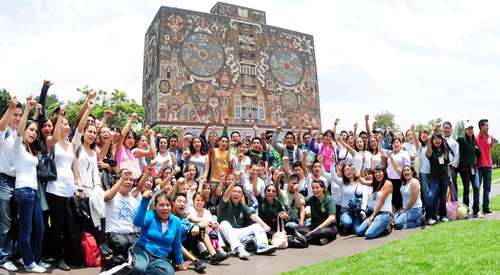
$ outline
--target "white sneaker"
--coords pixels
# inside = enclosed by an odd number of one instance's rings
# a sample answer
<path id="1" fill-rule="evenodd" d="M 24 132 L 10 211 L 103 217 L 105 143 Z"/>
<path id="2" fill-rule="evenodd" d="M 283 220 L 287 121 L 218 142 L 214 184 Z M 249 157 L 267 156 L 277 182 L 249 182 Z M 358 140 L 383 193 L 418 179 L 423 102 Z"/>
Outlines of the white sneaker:
<path id="1" fill-rule="evenodd" d="M 429 219 L 427 222 L 428 225 L 434 225 L 436 222 L 437 221 L 433 219 Z"/>
<path id="2" fill-rule="evenodd" d="M 277 250 L 277 247 L 272 245 L 267 245 L 262 247 L 256 250 L 257 254 L 262 255 L 269 255 L 273 253 Z"/>
<path id="3" fill-rule="evenodd" d="M 48 270 L 38 265 L 34 262 L 32 264 L 28 266 L 24 266 L 24 268 L 26 272 L 39 273 L 46 273 L 47 271 Z"/>
<path id="4" fill-rule="evenodd" d="M 18 270 L 16 266 L 10 261 L 8 261 L 1 265 L 2 267 L 3 268 L 8 271 L 14 272 Z"/>
<path id="5" fill-rule="evenodd" d="M 473 218 L 484 218 L 485 217 L 482 213 L 478 212 L 477 214 L 473 215 Z"/>
<path id="6" fill-rule="evenodd" d="M 236 253 L 237 251 L 237 256 L 241 259 L 245 259 L 251 256 L 250 255 L 243 247 L 238 247 Z"/>
<path id="7" fill-rule="evenodd" d="M 39 266 L 43 268 L 48 269 L 51 267 L 51 264 L 43 262 L 44 261 L 40 261 L 38 264 Z"/>
<path id="8" fill-rule="evenodd" d="M 440 221 L 445 222 L 449 222 L 450 220 L 446 217 L 444 217 L 440 219 L 442 220 Z"/>

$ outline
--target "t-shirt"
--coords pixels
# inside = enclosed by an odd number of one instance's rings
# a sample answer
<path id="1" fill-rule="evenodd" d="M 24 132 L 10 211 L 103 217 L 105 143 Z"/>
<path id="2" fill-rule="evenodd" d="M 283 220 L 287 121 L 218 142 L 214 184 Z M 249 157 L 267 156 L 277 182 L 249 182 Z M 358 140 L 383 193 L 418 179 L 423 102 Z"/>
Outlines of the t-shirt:
<path id="1" fill-rule="evenodd" d="M 277 217 L 280 212 L 285 211 L 285 209 L 283 205 L 279 200 L 275 198 L 272 205 L 269 203 L 267 199 L 263 198 L 259 198 L 259 202 L 258 213 L 259 217 L 274 231 L 276 229 L 277 225 Z"/>
<path id="2" fill-rule="evenodd" d="M 233 228 L 242 228 L 247 225 L 251 215 L 253 214 L 250 208 L 244 204 L 240 203 L 236 206 L 229 200 L 228 202 L 224 202 L 224 200 L 221 200 L 218 210 L 218 215 L 220 222 L 225 221 L 229 222 Z"/>
<path id="3" fill-rule="evenodd" d="M 239 160 L 237 156 L 231 156 L 231 161 L 233 169 L 233 172 L 236 173 L 241 171 L 246 173 L 246 168 L 250 166 L 251 162 L 251 160 L 249 156 L 243 155 L 241 161 Z"/>
<path id="4" fill-rule="evenodd" d="M 448 170 L 449 159 L 448 158 L 442 151 L 438 151 L 433 149 L 431 157 L 428 157 L 430 164 L 430 178 L 433 179 L 442 179 L 448 176 L 449 175 Z"/>
<path id="5" fill-rule="evenodd" d="M 22 137 L 20 137 L 16 134 L 14 143 L 12 153 L 15 158 L 14 164 L 16 173 L 15 188 L 17 189 L 27 187 L 36 190 L 38 189 L 37 178 L 37 172 L 36 167 L 38 163 L 38 158 L 27 151 L 22 141 Z"/>
<path id="6" fill-rule="evenodd" d="M 159 152 L 156 155 L 155 159 L 157 162 L 155 169 L 156 173 L 160 173 L 163 165 L 166 161 L 168 164 L 167 168 L 168 166 L 171 170 L 173 168 L 173 164 L 172 153 L 168 151 L 164 153 L 163 154 Z"/>
<path id="7" fill-rule="evenodd" d="M 403 166 L 411 164 L 410 160 L 410 156 L 407 151 L 401 150 L 397 153 L 392 153 L 392 158 L 397 162 L 400 168 L 403 168 Z M 397 172 L 393 166 L 391 161 L 389 158 L 388 163 L 387 172 L 389 180 L 390 179 L 400 179 L 401 177 Z"/>
<path id="8" fill-rule="evenodd" d="M 226 150 L 222 150 L 218 148 L 215 148 L 212 155 L 210 156 L 211 164 L 210 166 L 211 170 L 211 175 L 210 180 L 213 182 L 220 182 L 228 169 L 229 168 L 228 157 L 229 152 Z"/>
<path id="9" fill-rule="evenodd" d="M 267 157 L 265 152 L 260 151 L 260 152 L 255 151 L 251 149 L 252 150 L 247 150 L 249 151 L 245 154 L 250 157 L 251 161 L 251 164 L 258 164 L 260 160 L 261 161 L 267 161 Z"/>
<path id="10" fill-rule="evenodd" d="M 0 131 L 0 173 L 8 175 L 15 178 L 15 172 L 12 154 L 12 150 L 14 142 L 15 136 L 17 136 L 17 132 L 9 128 L 5 131 Z"/>
<path id="11" fill-rule="evenodd" d="M 295 219 L 299 219 L 300 217 L 299 207 L 295 204 L 295 194 L 292 194 L 284 190 L 280 190 L 279 196 L 278 197 L 285 209 L 290 218 L 289 217 L 290 220 Z M 299 195 L 303 200 L 303 195 L 299 193 Z"/>
<path id="12" fill-rule="evenodd" d="M 47 185 L 46 192 L 59 196 L 64 197 L 70 197 L 74 195 L 75 191 L 75 179 L 74 174 L 72 169 L 72 165 L 74 157 L 73 146 L 72 144 L 68 142 L 66 151 L 59 143 L 56 143 L 53 149 L 54 151 L 54 161 L 56 166 L 57 176 L 57 180 L 48 182 Z"/>
<path id="13" fill-rule="evenodd" d="M 136 232 L 136 228 L 133 224 L 133 219 L 140 202 L 139 195 L 136 197 L 131 196 L 133 195 L 123 196 L 119 191 L 112 200 L 106 203 L 106 224 L 105 229 L 106 233 L 112 232 L 115 233 L 127 234 L 131 233 Z"/>
<path id="14" fill-rule="evenodd" d="M 245 177 L 244 178 L 242 177 L 244 181 L 243 182 L 244 191 L 247 196 L 249 199 L 248 204 L 253 207 L 256 208 L 258 207 L 258 202 L 257 198 L 253 189 L 253 186 L 249 179 Z M 265 189 L 265 182 L 261 178 L 257 177 L 257 189 L 259 190 L 261 197 L 264 193 Z"/>
<path id="15" fill-rule="evenodd" d="M 314 196 L 306 199 L 306 205 L 309 205 L 311 208 L 311 228 L 315 228 L 325 221 L 329 215 L 335 215 L 336 208 L 334 200 L 329 196 L 324 196 L 320 201 Z"/>

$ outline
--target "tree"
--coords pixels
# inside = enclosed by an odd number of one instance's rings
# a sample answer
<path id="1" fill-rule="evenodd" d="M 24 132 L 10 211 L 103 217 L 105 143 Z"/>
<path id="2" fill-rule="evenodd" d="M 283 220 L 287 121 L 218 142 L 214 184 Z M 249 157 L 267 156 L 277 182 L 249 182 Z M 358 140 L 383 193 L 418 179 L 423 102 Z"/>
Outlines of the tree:
<path id="1" fill-rule="evenodd" d="M 494 144 L 492 149 L 491 152 L 492 159 L 493 163 L 497 165 L 497 166 L 500 165 L 500 144 L 496 143 L 497 144 Z"/>
<path id="2" fill-rule="evenodd" d="M 398 128 L 398 127 L 395 123 L 395 115 L 386 110 L 382 112 L 377 114 L 374 116 L 378 126 L 379 127 L 383 129 L 389 127 L 394 130 Z"/>
<path id="3" fill-rule="evenodd" d="M 0 117 L 4 114 L 8 107 L 10 100 L 11 97 L 8 91 L 4 89 L 0 89 Z"/>

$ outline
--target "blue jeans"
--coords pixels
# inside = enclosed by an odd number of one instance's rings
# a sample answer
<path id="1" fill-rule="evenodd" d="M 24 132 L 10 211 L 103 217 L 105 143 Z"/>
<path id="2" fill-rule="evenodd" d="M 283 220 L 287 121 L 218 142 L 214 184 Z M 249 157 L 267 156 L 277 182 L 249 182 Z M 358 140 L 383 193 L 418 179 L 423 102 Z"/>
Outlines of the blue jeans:
<path id="1" fill-rule="evenodd" d="M 473 204 L 472 208 L 473 210 L 473 214 L 477 214 L 479 211 L 479 199 L 480 195 L 479 184 L 479 177 L 478 173 L 477 168 L 468 166 L 466 167 L 461 167 L 458 172 L 459 172 L 463 183 L 463 203 L 468 207 L 470 206 L 469 197 L 470 189 L 470 185 L 472 185 L 473 191 Z M 472 175 L 472 169 L 474 169 L 474 175 Z"/>
<path id="2" fill-rule="evenodd" d="M 407 210 L 403 212 L 399 212 L 395 214 L 395 226 L 397 229 L 401 229 L 414 228 L 421 225 L 422 211 L 422 207 L 417 207 L 419 208 L 412 208 Z"/>
<path id="3" fill-rule="evenodd" d="M 458 194 L 457 177 L 458 169 L 453 167 L 454 166 L 450 166 L 450 175 L 452 182 L 453 190 L 454 194 L 453 201 L 458 201 Z"/>
<path id="4" fill-rule="evenodd" d="M 480 188 L 482 181 L 483 183 L 483 200 L 482 205 L 483 211 L 488 210 L 489 210 L 489 194 L 491 189 L 492 179 L 492 168 L 490 167 L 480 167 L 478 168 L 479 180 L 478 179 L 479 184 L 478 187 Z"/>
<path id="5" fill-rule="evenodd" d="M 421 199 L 423 204 L 426 211 L 427 213 L 429 210 L 428 203 L 428 199 L 430 180 L 430 174 L 426 173 L 420 173 L 419 176 L 421 188 Z"/>
<path id="6" fill-rule="evenodd" d="M 174 270 L 172 266 L 168 260 L 154 256 L 146 251 L 139 245 L 136 245 L 131 249 L 135 256 L 134 268 L 130 274 L 133 275 L 140 275 L 144 274 L 149 275 L 169 275 L 174 274 Z"/>
<path id="7" fill-rule="evenodd" d="M 341 225 L 344 230 L 347 230 L 352 232 L 355 233 L 361 222 L 361 217 L 358 211 L 352 210 L 345 208 L 344 207 L 341 211 L 341 217 L 340 215 Z"/>
<path id="8" fill-rule="evenodd" d="M 34 262 L 39 263 L 40 261 L 43 238 L 44 228 L 43 216 L 37 190 L 25 187 L 23 188 L 15 189 L 14 192 L 19 214 L 19 230 L 18 247 L 25 265 L 29 265 Z"/>
<path id="9" fill-rule="evenodd" d="M 377 215 L 369 225 L 368 222 L 369 218 L 365 219 L 358 228 L 356 232 L 357 236 L 362 237 L 363 235 L 367 239 L 373 239 L 378 237 L 387 230 L 387 227 L 390 221 L 390 217 L 388 212 L 379 212 Z"/>
<path id="10" fill-rule="evenodd" d="M 445 218 L 447 213 L 446 210 L 446 199 L 449 182 L 449 176 L 441 179 L 431 179 L 429 193 L 428 197 L 429 217 L 435 219 L 438 213 L 441 218 Z"/>
<path id="11" fill-rule="evenodd" d="M 11 205 L 13 202 L 12 198 L 14 193 L 15 178 L 0 173 L 0 264 L 4 263 L 11 260 L 10 258 L 12 255 L 14 245 L 14 241 L 10 235 L 9 237 L 9 232 L 11 228 L 12 220 L 13 216 L 11 210 Z"/>

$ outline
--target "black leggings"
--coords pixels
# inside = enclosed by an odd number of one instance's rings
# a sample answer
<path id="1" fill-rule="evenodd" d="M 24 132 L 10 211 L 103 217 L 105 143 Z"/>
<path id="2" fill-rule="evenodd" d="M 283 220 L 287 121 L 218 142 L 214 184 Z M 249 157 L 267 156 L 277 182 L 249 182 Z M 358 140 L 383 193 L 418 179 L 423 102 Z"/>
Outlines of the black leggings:
<path id="1" fill-rule="evenodd" d="M 393 186 L 392 200 L 392 204 L 393 206 L 395 211 L 398 211 L 402 208 L 403 204 L 402 193 L 401 195 L 400 189 L 402 185 L 402 183 L 401 179 L 389 179 L 391 182 Z"/>
<path id="2" fill-rule="evenodd" d="M 66 205 L 69 198 L 58 196 L 50 193 L 46 193 L 46 197 L 49 207 L 49 211 L 51 226 L 51 251 L 53 256 L 56 260 L 60 260 L 64 259 L 65 261 L 69 261 L 69 256 L 73 250 L 71 239 L 71 235 L 69 230 L 68 223 L 71 222 L 70 214 L 67 211 Z"/>
<path id="3" fill-rule="evenodd" d="M 309 226 L 305 226 L 297 229 L 297 231 L 305 236 L 309 244 L 317 244 L 321 245 L 320 240 L 320 239 L 324 238 L 328 239 L 328 242 L 335 240 L 338 232 L 336 227 L 334 224 L 333 226 L 329 226 L 318 230 L 308 235 L 306 235 L 314 229 Z"/>

